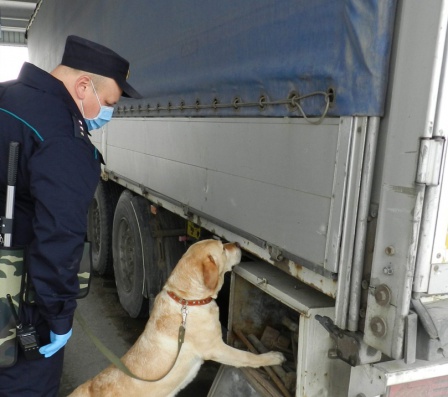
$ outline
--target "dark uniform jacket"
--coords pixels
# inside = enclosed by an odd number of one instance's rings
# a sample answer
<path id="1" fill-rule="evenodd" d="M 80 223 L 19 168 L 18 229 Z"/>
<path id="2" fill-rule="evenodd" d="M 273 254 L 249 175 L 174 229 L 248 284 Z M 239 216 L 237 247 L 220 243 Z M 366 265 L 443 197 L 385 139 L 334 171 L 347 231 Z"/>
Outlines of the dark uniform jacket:
<path id="1" fill-rule="evenodd" d="M 86 232 L 87 212 L 99 179 L 100 171 L 100 155 L 90 141 L 83 117 L 73 99 L 61 81 L 31 64 L 25 63 L 17 80 L 0 84 L 0 212 L 4 214 L 6 192 L 9 143 L 14 140 L 20 143 L 20 149 L 12 239 L 13 246 L 22 245 L 27 246 L 28 273 L 36 292 L 36 301 L 40 316 L 46 320 L 51 330 L 57 334 L 65 334 L 71 329 L 76 303 L 75 298 L 79 289 L 77 275 Z"/>

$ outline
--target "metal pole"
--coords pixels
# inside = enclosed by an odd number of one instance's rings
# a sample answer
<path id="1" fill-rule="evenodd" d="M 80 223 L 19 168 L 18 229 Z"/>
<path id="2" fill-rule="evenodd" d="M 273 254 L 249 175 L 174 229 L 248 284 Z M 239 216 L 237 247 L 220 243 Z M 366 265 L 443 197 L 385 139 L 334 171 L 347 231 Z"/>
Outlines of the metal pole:
<path id="1" fill-rule="evenodd" d="M 5 217 L 7 220 L 11 220 L 11 227 L 8 233 L 4 233 L 4 247 L 11 247 L 12 243 L 12 221 L 14 213 L 15 189 L 17 173 L 18 164 L 19 148 L 19 142 L 11 142 L 9 149 L 8 169 L 7 186 L 7 193 L 6 202 Z"/>
<path id="2" fill-rule="evenodd" d="M 357 223 L 355 243 L 354 244 L 354 254 L 351 279 L 350 298 L 347 328 L 351 331 L 358 331 L 359 314 L 361 297 L 361 288 L 367 229 L 367 222 L 369 213 L 370 201 L 375 161 L 377 142 L 379 127 L 379 117 L 370 117 L 367 132 L 364 166 L 363 165 Z"/>

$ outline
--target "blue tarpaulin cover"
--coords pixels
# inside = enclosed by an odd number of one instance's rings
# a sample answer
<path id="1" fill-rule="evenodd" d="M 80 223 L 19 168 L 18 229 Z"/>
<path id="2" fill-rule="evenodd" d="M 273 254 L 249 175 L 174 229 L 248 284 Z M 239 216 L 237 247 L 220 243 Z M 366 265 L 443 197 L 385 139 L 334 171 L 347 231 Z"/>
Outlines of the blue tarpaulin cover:
<path id="1" fill-rule="evenodd" d="M 44 0 L 28 34 L 31 61 L 48 70 L 60 62 L 66 35 L 77 34 L 111 47 L 131 62 L 130 83 L 146 97 L 143 101 L 128 100 L 134 107 L 161 106 L 199 103 L 203 105 L 212 104 L 215 99 L 221 104 L 230 103 L 237 97 L 242 102 L 258 102 L 262 95 L 269 101 L 283 101 L 292 93 L 305 94 L 333 89 L 335 93 L 335 101 L 328 114 L 332 116 L 357 115 L 381 116 L 384 109 L 396 0 L 246 0 L 240 1 L 202 0 L 187 1 L 179 0 L 124 1 L 90 0 Z M 214 109 L 200 111 L 171 111 L 172 116 L 194 115 L 203 116 L 301 116 L 297 111 L 285 105 L 258 107 Z M 307 115 L 320 115 L 325 107 L 324 96 L 318 96 L 300 100 Z"/>

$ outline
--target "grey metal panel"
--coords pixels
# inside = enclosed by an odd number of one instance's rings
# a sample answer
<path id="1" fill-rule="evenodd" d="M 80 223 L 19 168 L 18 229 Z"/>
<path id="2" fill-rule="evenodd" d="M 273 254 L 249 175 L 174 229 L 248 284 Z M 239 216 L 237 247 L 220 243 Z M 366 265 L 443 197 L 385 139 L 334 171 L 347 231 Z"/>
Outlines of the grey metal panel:
<path id="1" fill-rule="evenodd" d="M 414 284 L 414 292 L 420 292 L 432 294 L 448 293 L 448 275 L 446 271 L 448 267 L 448 162 L 446 158 L 446 141 L 448 137 L 448 115 L 447 111 L 448 101 L 448 40 L 446 40 L 442 70 L 442 74 L 433 134 L 437 138 L 430 141 L 439 145 L 444 142 L 445 149 L 441 156 L 434 156 L 435 175 L 440 171 L 440 178 L 436 186 L 426 186 L 425 202 L 416 267 L 416 278 L 419 282 Z"/>
<path id="2" fill-rule="evenodd" d="M 303 316 L 308 317 L 312 317 L 313 309 L 332 308 L 334 304 L 334 300 L 306 285 L 296 280 L 278 269 L 263 262 L 243 262 L 234 268 L 234 272 L 266 293 L 274 297 L 279 301 L 298 312 Z"/>
<path id="3" fill-rule="evenodd" d="M 336 272 L 338 267 L 338 254 L 342 223 L 349 144 L 351 129 L 344 126 L 340 119 L 330 119 L 317 126 L 298 119 L 116 119 L 108 126 L 107 141 L 107 169 L 112 171 L 217 219 L 221 220 L 328 270 Z M 344 124 L 351 126 L 348 118 Z"/>
<path id="4" fill-rule="evenodd" d="M 372 290 L 382 284 L 386 284 L 392 292 L 391 303 L 383 306 L 377 303 L 373 294 L 369 294 L 366 318 L 365 339 L 367 343 L 393 358 L 400 358 L 403 352 L 404 320 L 409 311 L 409 301 L 411 294 L 425 187 L 415 183 L 419 149 L 419 137 L 431 135 L 434 122 L 435 101 L 438 95 L 433 89 L 436 85 L 435 64 L 440 61 L 441 54 L 436 53 L 442 35 L 445 40 L 446 18 L 446 1 L 431 1 L 431 7 L 417 0 L 400 1 L 398 12 L 399 24 L 393 51 L 389 90 L 390 98 L 387 110 L 388 115 L 381 124 L 379 149 L 384 151 L 380 156 L 383 161 L 381 183 L 376 187 L 381 189 L 375 248 L 370 282 Z M 385 327 L 384 333 L 373 325 L 383 320 Z"/>

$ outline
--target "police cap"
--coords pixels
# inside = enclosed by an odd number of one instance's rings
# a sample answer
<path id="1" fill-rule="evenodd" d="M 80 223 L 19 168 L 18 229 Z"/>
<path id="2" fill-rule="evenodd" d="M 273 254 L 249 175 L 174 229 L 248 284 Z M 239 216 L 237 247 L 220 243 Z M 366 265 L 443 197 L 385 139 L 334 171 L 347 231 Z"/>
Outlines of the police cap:
<path id="1" fill-rule="evenodd" d="M 123 96 L 138 99 L 143 97 L 130 85 L 126 81 L 129 75 L 129 62 L 113 51 L 104 46 L 75 35 L 70 35 L 67 38 L 61 64 L 72 68 L 96 74 L 114 79 L 123 91 Z"/>

